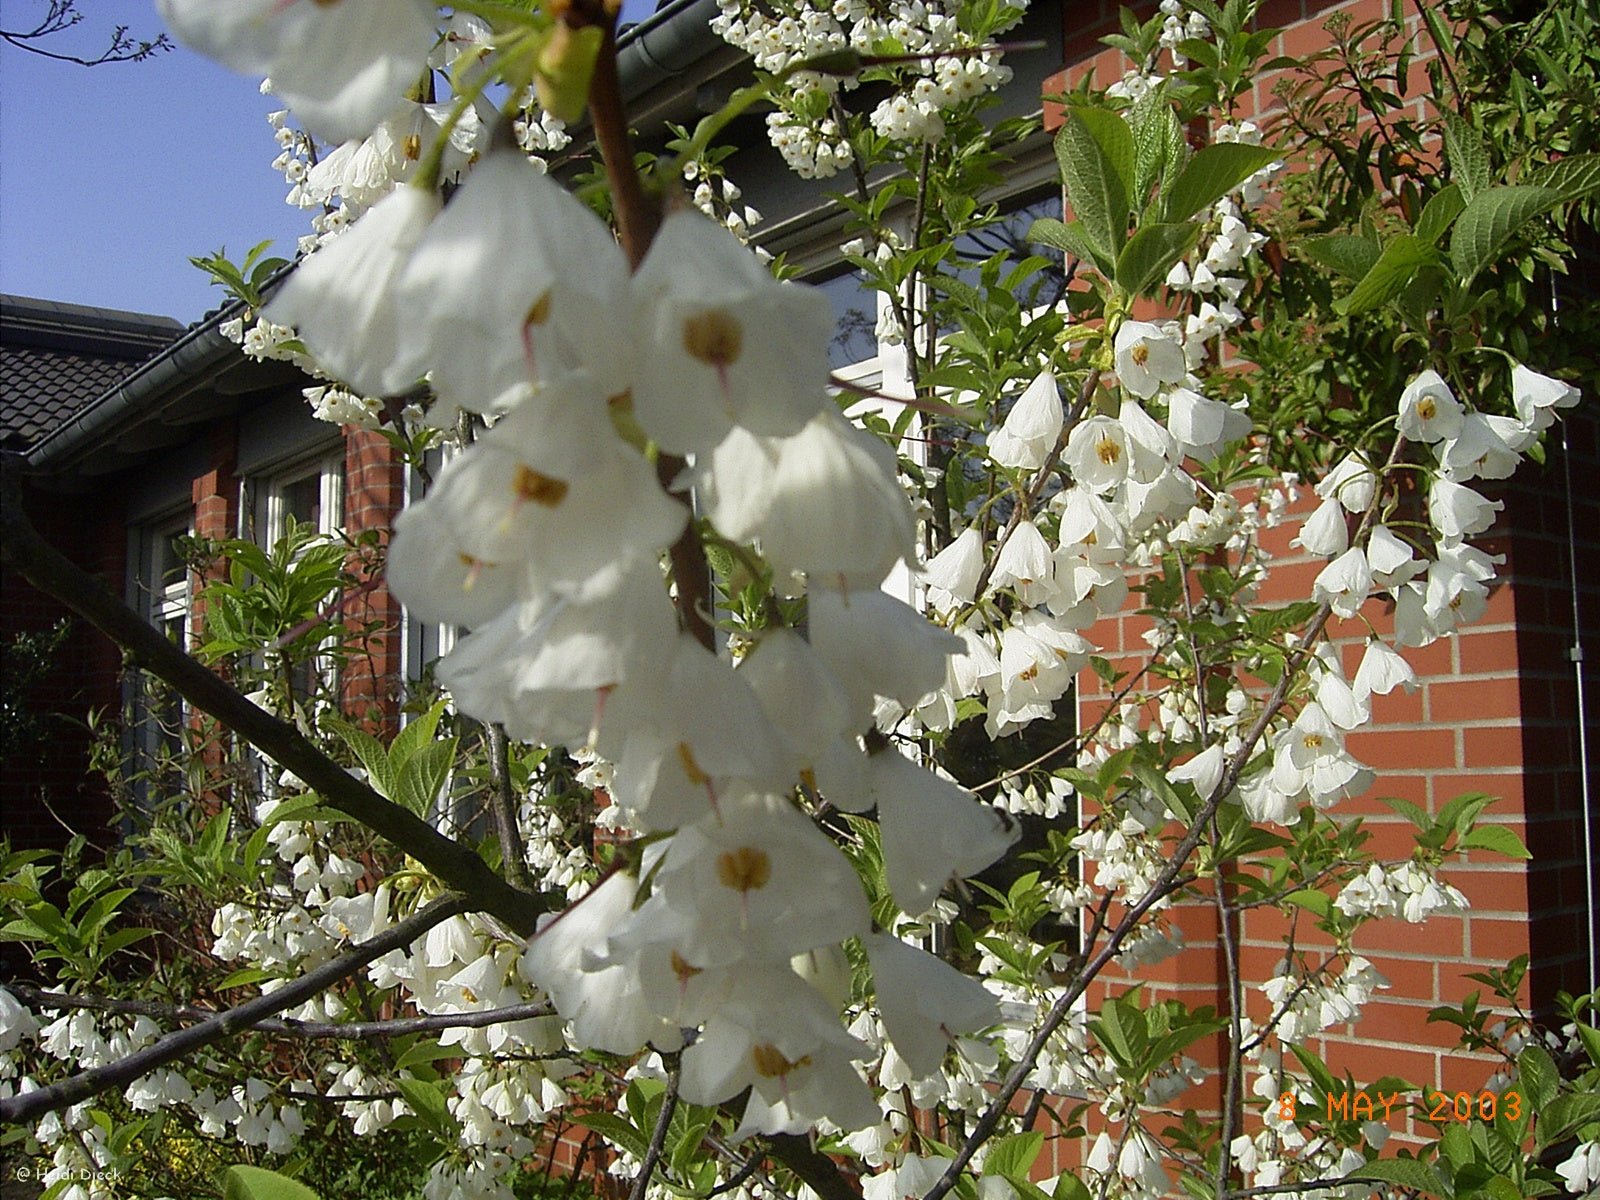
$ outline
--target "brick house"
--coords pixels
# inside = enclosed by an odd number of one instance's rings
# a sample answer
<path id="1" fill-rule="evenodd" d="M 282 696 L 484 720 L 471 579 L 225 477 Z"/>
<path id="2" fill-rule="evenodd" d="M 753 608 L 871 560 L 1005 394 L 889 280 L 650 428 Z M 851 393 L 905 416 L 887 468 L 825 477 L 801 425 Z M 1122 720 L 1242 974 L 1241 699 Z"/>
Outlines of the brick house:
<path id="1" fill-rule="evenodd" d="M 1581 640 L 1600 646 L 1600 588 L 1592 572 L 1573 570 L 1569 534 L 1579 556 L 1600 551 L 1600 428 L 1591 411 L 1567 423 L 1568 450 L 1552 449 L 1550 468 L 1527 470 L 1500 493 L 1507 505 L 1489 548 L 1508 557 L 1485 618 L 1466 632 L 1409 655 L 1423 684 L 1415 693 L 1376 698 L 1373 725 L 1350 738 L 1351 751 L 1381 775 L 1370 795 L 1338 810 L 1365 818 L 1381 853 L 1398 858 L 1409 852 L 1408 826 L 1374 797 L 1400 796 L 1434 812 L 1459 792 L 1479 790 L 1502 797 L 1491 818 L 1518 831 L 1535 854 L 1527 864 L 1474 855 L 1446 873 L 1472 899 L 1472 912 L 1413 926 L 1392 922 L 1356 945 L 1394 985 L 1374 1002 L 1358 1033 L 1334 1029 L 1319 1041 L 1333 1067 L 1366 1079 L 1390 1073 L 1439 1088 L 1478 1091 L 1494 1067 L 1487 1059 L 1454 1053 L 1450 1029 L 1425 1022 L 1429 1009 L 1470 989 L 1461 976 L 1528 953 L 1527 1003 L 1545 1009 L 1557 990 L 1587 991 L 1594 972 L 1587 939 L 1595 902 L 1586 885 L 1583 805 L 1592 804 L 1582 776 L 1577 675 L 1568 651 Z M 187 592 L 167 549 L 174 533 L 274 538 L 286 516 L 352 532 L 385 529 L 413 484 L 380 436 L 316 422 L 298 393 L 310 381 L 281 364 L 251 362 L 219 332 L 226 310 L 190 328 L 134 373 L 111 381 L 66 424 L 38 432 L 23 446 L 33 477 L 28 501 L 43 530 L 177 634 L 187 632 Z M 904 379 L 898 349 L 875 345 L 873 300 L 841 266 L 836 248 L 845 213 L 818 190 L 799 187 L 764 146 L 758 118 L 732 127 L 741 148 L 728 170 L 766 217 L 758 238 L 828 290 L 841 320 L 835 369 L 865 384 L 890 388 Z M 748 67 L 707 29 L 711 0 L 660 13 L 624 38 L 624 85 L 645 129 L 693 116 L 699 97 L 727 95 Z M 1039 5 L 1017 36 L 1043 38 L 1049 50 L 1019 58 L 1003 111 L 1025 113 L 1092 67 L 1103 81 L 1122 74 L 1122 62 L 1096 40 L 1116 27 L 1116 4 Z M 1161 966 L 1103 983 L 1102 996 L 1143 979 L 1155 994 L 1225 1008 L 1215 911 L 1202 904 L 1179 912 L 1187 949 Z M 431 652 L 424 632 L 410 628 L 381 587 L 358 601 L 389 632 L 371 666 L 341 681 L 347 697 L 393 718 L 400 695 Z M 1047 137 L 1023 144 L 999 198 L 1023 224 L 1030 215 L 1059 211 L 1060 195 Z M 1382 16 L 1381 0 L 1271 0 L 1262 22 L 1285 25 L 1285 50 L 1316 45 L 1330 13 Z M 1277 909 L 1262 909 L 1238 923 L 1247 989 L 1274 974 L 1286 925 Z M 86 637 L 75 694 L 94 706 L 120 706 L 115 654 Z M 1128 612 L 1089 632 L 1124 667 L 1149 654 L 1132 601 Z M 1276 574 L 1277 600 L 1304 597 L 1320 565 L 1304 557 Z M 1075 699 L 1081 728 L 1111 701 L 1099 679 L 1086 672 Z M 76 749 L 64 746 L 49 785 L 66 796 Z M 1220 1084 L 1212 1079 L 1174 1103 L 1216 1108 Z M 7 810 L 38 785 L 7 770 Z M 1366 627 L 1344 620 L 1330 631 L 1352 653 Z M 1055 1142 L 1042 1170 L 1075 1162 L 1076 1148 Z M 1287 555 L 1291 526 L 1272 533 L 1273 551 Z M 1366 613 L 1380 631 L 1390 616 L 1375 602 Z M 8 582 L 5 630 L 13 631 L 13 586 Z M 1597 733 L 1596 700 L 1590 699 L 1587 734 Z"/>

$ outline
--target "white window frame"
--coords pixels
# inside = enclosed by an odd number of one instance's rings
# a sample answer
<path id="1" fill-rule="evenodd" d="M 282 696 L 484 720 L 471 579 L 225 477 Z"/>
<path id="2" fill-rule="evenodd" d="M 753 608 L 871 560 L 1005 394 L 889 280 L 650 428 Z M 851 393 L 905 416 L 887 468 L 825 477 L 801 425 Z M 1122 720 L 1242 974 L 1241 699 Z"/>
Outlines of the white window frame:
<path id="1" fill-rule="evenodd" d="M 191 619 L 193 598 L 191 571 L 171 547 L 176 539 L 193 534 L 192 512 L 184 511 L 146 521 L 132 529 L 127 584 L 131 605 L 147 622 L 170 637 L 176 621 L 177 644 L 187 652 L 192 635 Z M 177 693 L 171 693 L 171 711 L 156 717 L 151 702 L 151 685 L 148 677 L 128 675 L 124 689 L 132 718 L 124 746 L 136 772 L 147 770 L 160 760 L 163 750 L 181 756 L 183 749 L 181 730 L 188 717 L 187 705 Z M 176 722 L 176 728 L 169 728 L 165 721 Z"/>
<path id="2" fill-rule="evenodd" d="M 289 496 L 291 489 L 315 476 L 318 490 L 318 508 L 314 524 L 318 535 L 333 536 L 339 532 L 343 521 L 345 477 L 345 447 L 341 444 L 309 456 L 304 456 L 254 472 L 241 483 L 240 526 L 239 536 L 267 551 L 287 534 L 291 510 Z M 332 657 L 319 655 L 311 662 L 323 690 L 332 693 L 337 691 L 337 667 Z"/>

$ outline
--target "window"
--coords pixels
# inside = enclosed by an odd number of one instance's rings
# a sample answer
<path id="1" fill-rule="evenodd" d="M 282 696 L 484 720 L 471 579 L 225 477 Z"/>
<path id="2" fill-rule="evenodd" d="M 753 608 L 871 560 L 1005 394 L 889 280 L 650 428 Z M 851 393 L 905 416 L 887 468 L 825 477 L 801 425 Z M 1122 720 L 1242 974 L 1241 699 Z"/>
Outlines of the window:
<path id="1" fill-rule="evenodd" d="M 136 529 L 131 547 L 129 583 L 133 608 L 178 646 L 188 649 L 192 597 L 188 567 L 181 553 L 180 541 L 192 532 L 187 515 L 175 516 L 149 523 Z M 128 680 L 126 696 L 132 713 L 127 744 L 131 759 L 134 790 L 148 793 L 147 774 L 181 758 L 183 747 L 185 707 L 180 697 L 151 676 L 141 674 Z"/>
<path id="2" fill-rule="evenodd" d="M 302 459 L 270 473 L 247 480 L 240 510 L 244 528 L 242 535 L 268 551 L 294 529 L 308 528 L 327 537 L 338 534 L 343 517 L 344 461 L 342 448 L 308 459 Z M 318 655 L 295 664 L 291 677 L 294 700 L 307 702 L 320 693 L 329 693 L 336 685 L 337 669 L 332 655 Z"/>
<path id="3" fill-rule="evenodd" d="M 253 502 L 240 508 L 249 525 L 244 535 L 264 547 L 270 547 L 288 532 L 291 520 L 297 525 L 309 525 L 325 535 L 336 532 L 342 519 L 344 477 L 342 452 L 336 452 L 297 464 L 253 481 Z"/>

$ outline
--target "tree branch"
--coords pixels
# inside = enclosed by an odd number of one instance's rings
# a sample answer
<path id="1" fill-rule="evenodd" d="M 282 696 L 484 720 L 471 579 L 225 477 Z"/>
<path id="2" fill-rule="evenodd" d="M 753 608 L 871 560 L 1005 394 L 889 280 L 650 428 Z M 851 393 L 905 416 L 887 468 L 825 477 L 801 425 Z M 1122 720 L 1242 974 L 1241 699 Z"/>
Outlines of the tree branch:
<path id="1" fill-rule="evenodd" d="M 532 1002 L 479 1011 L 360 1022 L 316 1022 L 268 1018 L 253 1023 L 251 1028 L 260 1032 L 310 1040 L 372 1040 L 460 1028 L 479 1028 L 552 1015 L 555 1010 L 546 1002 Z M 32 1010 L 79 1009 L 141 1015 L 172 1021 L 206 1021 L 220 1015 L 215 1009 L 48 991 L 29 984 L 13 983 L 4 985 L 7 991 Z"/>
<path id="2" fill-rule="evenodd" d="M 509 759 L 510 743 L 503 725 L 492 722 L 487 729 L 487 744 L 491 779 L 490 800 L 501 850 L 503 872 L 507 874 L 515 886 L 527 892 L 536 891 L 536 884 L 529 868 L 518 824 L 518 802 L 512 784 Z"/>
<path id="3" fill-rule="evenodd" d="M 393 950 L 404 948 L 443 921 L 471 909 L 472 903 L 460 893 L 447 893 L 391 928 L 274 991 L 216 1015 L 199 1024 L 169 1034 L 153 1044 L 114 1063 L 85 1071 L 31 1092 L 0 1099 L 0 1123 L 20 1123 L 81 1102 L 107 1090 L 126 1085 L 156 1069 L 194 1053 L 222 1039 L 254 1027 L 259 1021 L 302 1003 Z"/>
<path id="4" fill-rule="evenodd" d="M 677 1107 L 681 1066 L 675 1062 L 668 1075 L 666 1088 L 644 1159 L 632 1184 L 629 1200 L 646 1200 L 650 1180 L 660 1160 L 672 1119 Z"/>
<path id="5" fill-rule="evenodd" d="M 512 887 L 469 848 L 451 840 L 404 807 L 391 802 L 325 755 L 292 725 L 263 710 L 168 639 L 96 580 L 45 542 L 28 519 L 21 504 L 21 457 L 13 453 L 4 456 L 0 518 L 0 558 L 36 587 L 84 617 L 198 709 L 217 719 L 275 762 L 289 769 L 328 803 L 363 824 L 418 861 L 453 889 L 472 896 L 476 907 L 493 914 L 520 935 L 530 936 L 545 905 L 540 897 Z"/>

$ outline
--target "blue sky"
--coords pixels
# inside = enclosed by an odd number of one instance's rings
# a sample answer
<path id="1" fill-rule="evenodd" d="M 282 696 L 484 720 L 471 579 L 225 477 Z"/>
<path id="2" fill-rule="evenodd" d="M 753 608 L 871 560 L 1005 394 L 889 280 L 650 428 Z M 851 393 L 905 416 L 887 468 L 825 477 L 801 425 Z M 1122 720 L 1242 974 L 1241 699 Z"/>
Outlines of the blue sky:
<path id="1" fill-rule="evenodd" d="M 264 115 L 280 104 L 258 92 L 257 81 L 234 74 L 180 47 L 148 61 L 86 68 L 43 58 L 0 43 L 0 291 L 32 297 L 157 313 L 191 321 L 224 298 L 187 259 L 225 247 L 236 260 L 257 241 L 274 239 L 276 252 L 292 256 L 296 237 L 307 229 L 307 215 L 283 203 L 287 185 L 270 164 L 278 151 Z M 58 52 L 94 56 L 105 46 L 113 26 L 127 24 L 133 36 L 153 37 L 162 28 L 151 0 L 80 0 L 84 21 L 47 43 Z M 9 30 L 33 26 L 46 8 L 44 0 L 0 0 L 0 25 Z M 634 0 L 626 6 L 629 17 L 654 6 Z"/>

